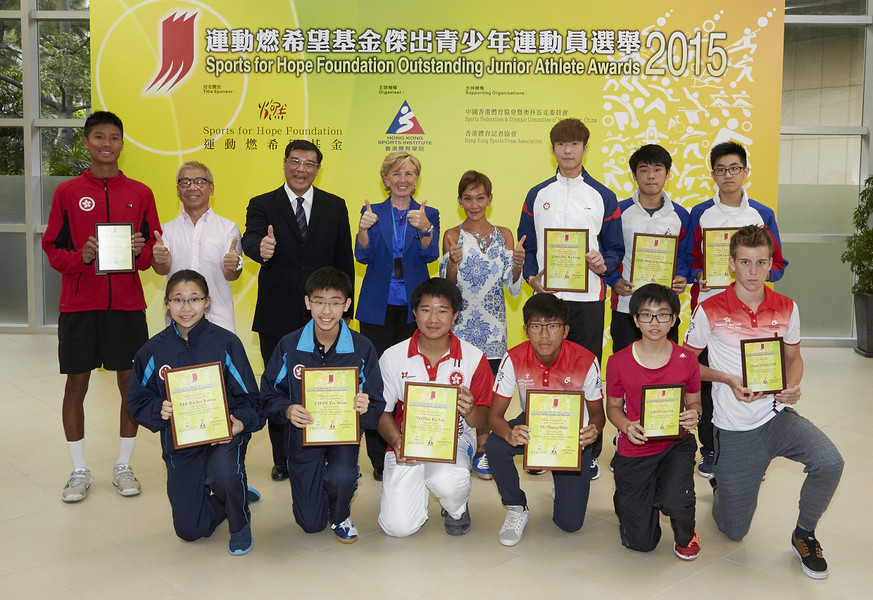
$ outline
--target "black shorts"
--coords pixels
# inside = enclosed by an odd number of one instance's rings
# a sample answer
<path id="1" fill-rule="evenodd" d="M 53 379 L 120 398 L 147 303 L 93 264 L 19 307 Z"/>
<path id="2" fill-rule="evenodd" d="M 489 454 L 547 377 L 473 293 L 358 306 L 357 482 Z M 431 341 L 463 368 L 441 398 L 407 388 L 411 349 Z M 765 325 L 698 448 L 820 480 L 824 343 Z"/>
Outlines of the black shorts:
<path id="1" fill-rule="evenodd" d="M 83 312 L 61 313 L 58 320 L 58 355 L 61 374 L 75 374 L 88 372 L 101 366 L 108 370 L 119 371 L 131 369 L 134 355 L 148 340 L 148 332 L 145 311 L 96 310 Z"/>

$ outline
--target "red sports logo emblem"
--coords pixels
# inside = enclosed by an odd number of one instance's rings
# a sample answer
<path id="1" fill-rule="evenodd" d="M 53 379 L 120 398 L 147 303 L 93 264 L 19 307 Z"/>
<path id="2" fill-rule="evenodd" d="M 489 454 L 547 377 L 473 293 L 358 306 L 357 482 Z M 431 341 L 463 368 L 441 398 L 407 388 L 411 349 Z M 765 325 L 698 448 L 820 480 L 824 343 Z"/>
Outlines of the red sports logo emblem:
<path id="1" fill-rule="evenodd" d="M 151 83 L 146 89 L 146 93 L 154 88 L 154 92 L 167 93 L 185 78 L 193 67 L 195 46 L 194 33 L 194 23 L 198 12 L 188 15 L 184 13 L 174 13 L 162 21 L 161 32 L 161 65 L 157 74 Z"/>
<path id="2" fill-rule="evenodd" d="M 78 203 L 79 207 L 82 211 L 89 212 L 94 209 L 96 204 L 94 200 L 90 197 L 81 197 Z"/>
<path id="3" fill-rule="evenodd" d="M 165 380 L 165 373 L 172 368 L 167 364 L 164 365 L 159 368 L 158 373 L 158 374 L 161 380 Z"/>
<path id="4" fill-rule="evenodd" d="M 302 369 L 304 368 L 302 364 L 298 364 L 294 366 L 292 371 L 295 378 L 300 379 L 302 374 Z"/>
<path id="5" fill-rule="evenodd" d="M 449 375 L 448 379 L 450 384 L 456 386 L 463 385 L 464 379 L 463 373 L 459 371 L 454 371 Z"/>

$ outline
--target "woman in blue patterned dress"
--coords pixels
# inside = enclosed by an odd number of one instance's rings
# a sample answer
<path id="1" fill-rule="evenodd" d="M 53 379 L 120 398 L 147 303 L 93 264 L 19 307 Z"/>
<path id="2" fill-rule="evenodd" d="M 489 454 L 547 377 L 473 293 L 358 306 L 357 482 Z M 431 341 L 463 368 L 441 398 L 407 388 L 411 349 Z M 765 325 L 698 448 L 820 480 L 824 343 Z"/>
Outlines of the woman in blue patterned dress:
<path id="1" fill-rule="evenodd" d="M 440 262 L 440 274 L 458 286 L 463 297 L 463 306 L 453 329 L 457 336 L 483 350 L 495 374 L 507 347 L 507 333 L 504 285 L 515 298 L 520 291 L 523 281 L 521 276 L 525 255 L 522 239 L 516 247 L 509 228 L 495 226 L 487 220 L 486 212 L 492 201 L 492 187 L 490 179 L 484 174 L 471 170 L 463 173 L 458 188 L 458 201 L 465 213 L 465 220 L 458 226 L 447 230 L 443 237 L 443 255 Z M 491 479 L 483 446 L 490 430 L 477 430 L 477 449 L 472 463 L 478 476 L 484 479 Z"/>

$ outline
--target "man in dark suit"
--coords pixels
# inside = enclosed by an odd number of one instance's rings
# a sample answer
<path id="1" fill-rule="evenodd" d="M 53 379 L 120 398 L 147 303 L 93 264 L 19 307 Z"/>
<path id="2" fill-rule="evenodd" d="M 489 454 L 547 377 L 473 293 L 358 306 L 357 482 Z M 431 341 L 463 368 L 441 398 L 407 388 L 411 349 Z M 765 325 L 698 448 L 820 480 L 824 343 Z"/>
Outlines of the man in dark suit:
<path id="1" fill-rule="evenodd" d="M 332 266 L 346 273 L 353 282 L 355 277 L 349 219 L 345 201 L 337 196 L 316 188 L 312 185 L 319 171 L 323 157 L 319 148 L 307 140 L 293 140 L 285 147 L 284 170 L 286 183 L 277 189 L 251 199 L 247 209 L 245 232 L 242 239 L 243 252 L 261 265 L 258 280 L 258 294 L 252 330 L 259 334 L 260 349 L 264 364 L 268 362 L 281 337 L 304 326 L 311 317 L 304 304 L 306 279 L 321 267 Z M 287 479 L 288 474 L 283 447 L 283 426 L 269 422 L 269 432 L 273 453 L 272 478 L 277 481 Z"/>

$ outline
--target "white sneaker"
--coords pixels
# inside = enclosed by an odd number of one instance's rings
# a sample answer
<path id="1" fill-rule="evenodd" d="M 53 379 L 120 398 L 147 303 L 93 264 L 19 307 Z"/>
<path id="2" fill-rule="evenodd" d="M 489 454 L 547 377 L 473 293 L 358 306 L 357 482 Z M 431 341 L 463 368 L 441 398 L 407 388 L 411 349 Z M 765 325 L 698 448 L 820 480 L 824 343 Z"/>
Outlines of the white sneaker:
<path id="1" fill-rule="evenodd" d="M 141 485 L 135 477 L 133 472 L 129 465 L 125 464 L 116 464 L 113 468 L 113 484 L 117 489 L 118 493 L 123 496 L 132 496 L 140 494 L 141 490 Z"/>
<path id="2" fill-rule="evenodd" d="M 62 500 L 69 503 L 82 501 L 86 496 L 92 479 L 90 470 L 86 469 L 76 469 L 71 474 L 63 490 Z"/>
<path id="3" fill-rule="evenodd" d="M 526 507 L 515 505 L 513 506 L 507 506 L 507 515 L 498 535 L 499 543 L 505 546 L 514 546 L 520 542 L 523 534 L 524 529 L 529 519 L 529 511 Z"/>

